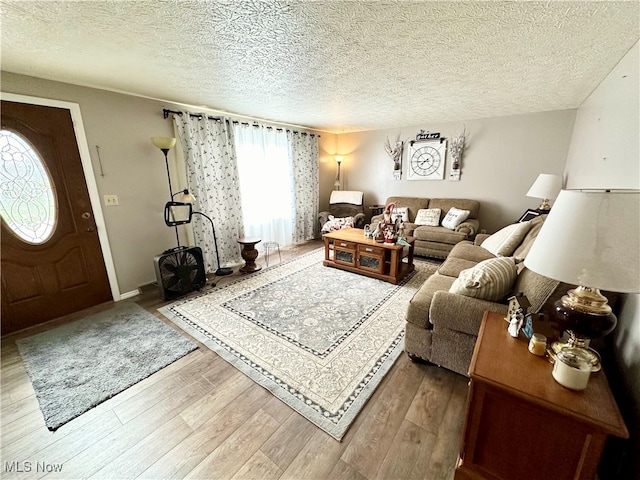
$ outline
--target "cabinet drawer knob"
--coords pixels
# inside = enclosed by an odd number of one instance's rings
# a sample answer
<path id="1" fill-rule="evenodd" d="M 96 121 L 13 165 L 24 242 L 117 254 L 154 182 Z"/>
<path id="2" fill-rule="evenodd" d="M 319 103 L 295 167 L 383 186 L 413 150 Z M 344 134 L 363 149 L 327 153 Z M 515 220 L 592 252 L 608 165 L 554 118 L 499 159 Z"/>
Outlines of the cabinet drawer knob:
<path id="1" fill-rule="evenodd" d="M 373 252 L 373 249 L 371 248 L 365 248 L 365 251 L 368 252 Z"/>

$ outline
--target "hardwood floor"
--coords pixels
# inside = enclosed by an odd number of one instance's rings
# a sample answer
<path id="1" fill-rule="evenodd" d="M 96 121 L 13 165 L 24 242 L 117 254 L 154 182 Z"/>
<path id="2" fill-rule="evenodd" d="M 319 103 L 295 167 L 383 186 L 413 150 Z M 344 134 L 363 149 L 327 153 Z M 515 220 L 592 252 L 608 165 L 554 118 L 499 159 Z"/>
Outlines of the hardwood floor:
<path id="1" fill-rule="evenodd" d="M 1 339 L 1 478 L 51 478 L 158 479 L 181 478 L 236 479 L 416 479 L 437 480 L 452 479 L 460 443 L 467 390 L 467 379 L 444 369 L 411 363 L 406 355 L 402 355 L 353 423 L 342 442 L 338 442 L 202 345 L 195 351 L 53 432 L 47 431 L 29 379 L 14 340 L 81 318 L 85 314 L 109 308 L 112 304 L 105 304 Z M 155 310 L 165 303 L 153 288 L 135 298 L 139 304 L 175 328 Z M 282 250 L 282 262 L 320 246 L 320 242 L 310 242 L 301 246 Z M 218 284 L 231 281 L 239 274 L 217 278 Z M 277 252 L 270 255 L 270 265 L 279 263 Z M 261 250 L 257 263 L 264 263 Z"/>

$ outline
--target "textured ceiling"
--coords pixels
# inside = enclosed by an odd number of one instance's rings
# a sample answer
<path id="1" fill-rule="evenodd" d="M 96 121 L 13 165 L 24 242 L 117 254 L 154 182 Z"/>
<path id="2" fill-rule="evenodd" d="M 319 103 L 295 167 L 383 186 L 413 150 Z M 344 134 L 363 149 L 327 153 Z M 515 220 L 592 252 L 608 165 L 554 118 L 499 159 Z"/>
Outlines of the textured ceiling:
<path id="1" fill-rule="evenodd" d="M 399 127 L 578 107 L 640 37 L 639 1 L 553 2 L 334 1 L 322 0 L 228 1 L 2 1 L 2 69 L 11 72 L 123 92 L 323 130 L 341 132 Z"/>

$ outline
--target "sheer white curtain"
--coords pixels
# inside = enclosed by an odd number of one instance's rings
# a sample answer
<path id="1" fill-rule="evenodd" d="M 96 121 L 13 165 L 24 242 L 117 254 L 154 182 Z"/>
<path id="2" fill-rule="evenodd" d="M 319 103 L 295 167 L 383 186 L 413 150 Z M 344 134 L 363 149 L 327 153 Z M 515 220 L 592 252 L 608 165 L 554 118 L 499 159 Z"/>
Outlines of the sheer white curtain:
<path id="1" fill-rule="evenodd" d="M 241 199 L 245 235 L 258 237 L 264 241 L 276 241 L 282 246 L 291 245 L 293 237 L 293 208 L 294 200 L 292 178 L 292 169 L 286 131 L 268 127 L 243 124 L 237 123 L 234 127 Z"/>
<path id="2" fill-rule="evenodd" d="M 210 217 L 214 223 L 221 265 L 217 265 L 211 223 L 200 215 L 194 215 L 192 223 L 196 245 L 203 249 L 207 272 L 215 271 L 218 267 L 242 262 L 237 238 L 244 235 L 242 211 L 240 207 L 238 172 L 233 137 L 233 130 L 225 120 L 219 120 L 203 115 L 192 115 L 184 111 L 181 115 L 173 114 L 174 125 L 178 134 L 186 161 L 188 189 L 196 198 L 193 208 Z"/>

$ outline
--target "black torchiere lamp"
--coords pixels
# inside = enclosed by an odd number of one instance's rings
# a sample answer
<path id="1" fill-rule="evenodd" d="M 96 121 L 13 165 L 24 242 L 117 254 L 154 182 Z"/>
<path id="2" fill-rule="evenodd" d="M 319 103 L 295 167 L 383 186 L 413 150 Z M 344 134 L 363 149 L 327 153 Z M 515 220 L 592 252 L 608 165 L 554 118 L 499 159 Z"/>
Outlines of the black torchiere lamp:
<path id="1" fill-rule="evenodd" d="M 165 159 L 166 170 L 168 181 L 170 197 L 169 195 L 170 201 L 173 201 L 174 194 L 173 194 L 168 161 L 168 152 L 175 146 L 176 142 L 176 138 L 172 137 L 151 137 L 152 143 L 163 152 Z M 179 235 L 177 226 L 174 226 L 175 230 L 177 245 L 179 249 L 180 246 Z"/>
<path id="2" fill-rule="evenodd" d="M 203 213 L 198 211 L 193 211 L 190 207 L 188 216 L 189 215 L 187 223 L 191 221 L 191 215 L 196 214 L 205 218 L 210 222 L 212 230 L 217 263 L 218 269 L 214 272 L 216 276 L 225 276 L 233 273 L 233 269 L 229 267 L 220 267 L 220 260 L 216 234 L 213 220 L 210 217 Z M 165 212 L 169 211 L 171 207 L 189 205 L 189 207 L 196 201 L 195 197 L 190 193 L 188 189 L 185 189 L 173 195 L 173 197 L 180 194 L 180 202 L 170 202 L 165 207 Z"/>
<path id="3" fill-rule="evenodd" d="M 170 175 L 168 161 L 168 152 L 175 146 L 176 142 L 176 138 L 170 137 L 151 137 L 152 143 L 163 152 L 165 158 L 165 162 L 168 181 L 169 188 L 170 198 L 173 199 L 173 194 Z"/>

